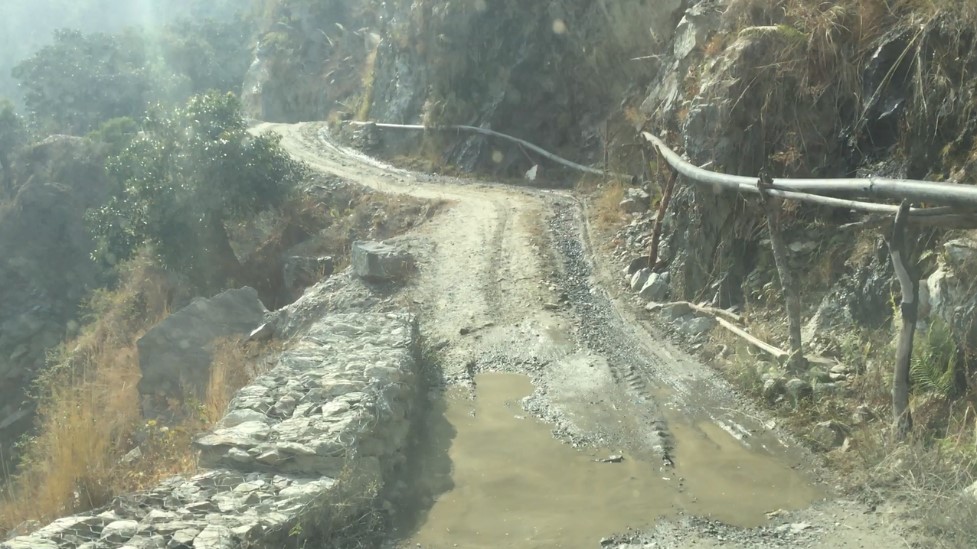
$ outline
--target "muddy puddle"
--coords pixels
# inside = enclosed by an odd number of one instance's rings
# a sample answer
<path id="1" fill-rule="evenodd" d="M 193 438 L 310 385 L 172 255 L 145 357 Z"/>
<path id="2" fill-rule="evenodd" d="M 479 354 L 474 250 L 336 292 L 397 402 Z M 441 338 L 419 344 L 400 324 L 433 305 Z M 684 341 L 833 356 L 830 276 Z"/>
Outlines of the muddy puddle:
<path id="1" fill-rule="evenodd" d="M 615 448 L 577 450 L 553 438 L 549 426 L 525 413 L 519 401 L 533 391 L 528 377 L 511 374 L 481 374 L 476 377 L 476 398 L 472 401 L 465 392 L 451 394 L 430 413 L 422 442 L 423 453 L 412 473 L 415 496 L 408 513 L 400 517 L 395 531 L 403 547 L 444 548 L 514 548 L 597 547 L 601 537 L 633 527 L 644 527 L 682 511 L 746 526 L 764 523 L 767 511 L 796 508 L 808 504 L 819 495 L 794 471 L 763 456 L 755 456 L 724 431 L 708 424 L 681 426 L 676 434 L 678 466 L 674 469 L 635 459 Z M 601 460 L 623 454 L 623 461 L 608 464 Z"/>

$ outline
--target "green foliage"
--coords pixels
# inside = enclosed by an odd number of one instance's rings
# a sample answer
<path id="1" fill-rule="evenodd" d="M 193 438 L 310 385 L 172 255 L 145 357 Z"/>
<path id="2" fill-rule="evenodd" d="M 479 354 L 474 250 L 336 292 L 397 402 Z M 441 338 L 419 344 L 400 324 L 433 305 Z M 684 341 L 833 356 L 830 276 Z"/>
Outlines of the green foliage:
<path id="1" fill-rule="evenodd" d="M 148 55 L 143 43 L 137 36 L 130 34 L 115 36 L 103 34 L 85 35 L 77 31 L 63 30 L 56 32 L 54 43 L 43 48 L 14 68 L 11 74 L 20 81 L 25 94 L 24 100 L 39 129 L 46 132 L 84 133 L 93 130 L 100 121 L 116 117 L 139 116 L 154 97 L 154 86 L 148 70 Z"/>
<path id="2" fill-rule="evenodd" d="M 22 120 L 15 112 L 11 103 L 7 101 L 0 101 L 0 193 L 12 186 L 12 168 L 11 164 L 13 155 L 27 141 L 27 134 L 25 126 Z"/>
<path id="3" fill-rule="evenodd" d="M 117 156 L 108 161 L 109 170 L 120 182 L 121 192 L 106 205 L 90 214 L 90 222 L 100 241 L 99 253 L 110 261 L 128 257 L 143 243 L 151 243 L 167 266 L 190 276 L 193 281 L 204 287 L 220 286 L 239 266 L 228 241 L 224 223 L 279 204 L 302 175 L 302 170 L 280 146 L 277 136 L 251 136 L 242 118 L 238 100 L 231 94 L 211 93 L 192 97 L 186 106 L 169 111 L 157 110 L 147 120 L 141 133 Z"/>
<path id="4" fill-rule="evenodd" d="M 945 322 L 934 318 L 925 332 L 919 333 L 914 346 L 911 362 L 911 379 L 915 390 L 933 393 L 945 397 L 951 397 L 957 388 L 956 381 L 957 348 L 951 332 Z"/>
<path id="5" fill-rule="evenodd" d="M 239 91 L 251 61 L 250 45 L 252 30 L 249 22 L 242 20 L 224 22 L 212 19 L 197 20 L 181 19 L 167 26 L 159 35 L 158 39 L 167 68 L 177 74 L 184 75 L 189 81 L 192 93 L 203 93 L 211 90 L 226 91 Z"/>
<path id="6" fill-rule="evenodd" d="M 109 120 L 100 125 L 98 129 L 88 134 L 88 139 L 104 144 L 107 148 L 108 155 L 112 156 L 116 156 L 122 153 L 125 149 L 138 134 L 139 130 L 139 125 L 134 119 L 127 117 L 122 117 Z"/>

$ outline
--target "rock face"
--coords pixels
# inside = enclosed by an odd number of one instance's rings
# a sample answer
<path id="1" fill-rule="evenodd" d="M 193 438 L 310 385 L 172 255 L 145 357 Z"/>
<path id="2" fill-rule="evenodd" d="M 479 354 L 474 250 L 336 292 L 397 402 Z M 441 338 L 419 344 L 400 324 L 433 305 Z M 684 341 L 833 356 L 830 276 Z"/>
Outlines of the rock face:
<path id="1" fill-rule="evenodd" d="M 295 337 L 275 368 L 239 393 L 217 429 L 198 438 L 203 464 L 214 468 L 187 479 L 174 478 L 143 494 L 120 498 L 110 507 L 87 515 L 62 518 L 30 535 L 0 543 L 0 549 L 103 547 L 161 548 L 170 547 L 275 549 L 330 539 L 329 525 L 341 529 L 343 510 L 362 518 L 375 506 L 372 496 L 402 461 L 415 399 L 419 343 L 415 318 L 403 313 L 339 313 L 322 316 Z"/>
<path id="2" fill-rule="evenodd" d="M 137 344 L 142 377 L 139 383 L 139 391 L 150 409 L 144 409 L 144 415 L 155 416 L 152 403 L 156 398 L 180 396 L 189 388 L 199 397 L 203 397 L 209 381 L 212 346 L 217 339 L 236 336 L 245 336 L 261 324 L 267 312 L 254 289 L 246 288 L 228 290 L 212 298 L 195 300 L 189 305 L 166 318 L 138 340 Z"/>
<path id="3" fill-rule="evenodd" d="M 356 275 L 367 280 L 381 282 L 387 282 L 406 279 L 412 272 L 415 266 L 413 258 L 410 253 L 393 244 L 367 241 L 357 241 L 352 244 L 351 260 L 354 271 Z"/>
<path id="4" fill-rule="evenodd" d="M 938 268 L 925 282 L 926 300 L 920 303 L 929 315 L 940 319 L 948 326 L 957 344 L 971 360 L 977 360 L 977 284 L 973 275 L 977 270 L 977 238 L 961 238 L 947 242 Z"/>
<path id="5" fill-rule="evenodd" d="M 308 257 L 304 256 L 290 256 L 285 259 L 283 270 L 283 280 L 285 291 L 291 294 L 296 294 L 334 272 L 335 264 L 333 257 L 329 256 Z"/>

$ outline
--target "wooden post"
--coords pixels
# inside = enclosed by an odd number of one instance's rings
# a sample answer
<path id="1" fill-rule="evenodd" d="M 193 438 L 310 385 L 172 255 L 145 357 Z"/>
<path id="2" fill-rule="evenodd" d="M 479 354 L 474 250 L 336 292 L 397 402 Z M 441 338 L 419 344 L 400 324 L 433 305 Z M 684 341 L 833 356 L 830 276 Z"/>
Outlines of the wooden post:
<path id="1" fill-rule="evenodd" d="M 781 200 L 772 196 L 767 192 L 772 186 L 772 178 L 762 169 L 757 186 L 760 191 L 766 216 L 768 230 L 775 262 L 782 288 L 784 292 L 788 318 L 790 353 L 787 359 L 787 369 L 793 372 L 800 372 L 806 365 L 806 360 L 803 354 L 801 331 L 801 305 L 799 295 L 789 268 L 787 248 L 783 238 L 780 215 L 782 206 Z"/>
<path id="2" fill-rule="evenodd" d="M 670 174 L 668 182 L 664 185 L 662 198 L 658 208 L 652 235 L 652 239 L 650 247 L 648 264 L 650 268 L 654 270 L 658 267 L 660 242 L 662 234 L 664 218 L 671 200 L 678 175 L 676 170 L 670 169 Z"/>
<path id="3" fill-rule="evenodd" d="M 892 234 L 888 241 L 889 252 L 894 269 L 900 284 L 902 298 L 900 307 L 902 319 L 902 325 L 898 341 L 894 366 L 892 392 L 894 433 L 897 440 L 903 440 L 909 433 L 912 427 L 912 419 L 909 406 L 910 366 L 918 308 L 918 299 L 919 279 L 910 257 L 909 239 L 907 232 L 909 213 L 909 202 L 904 200 L 894 221 Z"/>

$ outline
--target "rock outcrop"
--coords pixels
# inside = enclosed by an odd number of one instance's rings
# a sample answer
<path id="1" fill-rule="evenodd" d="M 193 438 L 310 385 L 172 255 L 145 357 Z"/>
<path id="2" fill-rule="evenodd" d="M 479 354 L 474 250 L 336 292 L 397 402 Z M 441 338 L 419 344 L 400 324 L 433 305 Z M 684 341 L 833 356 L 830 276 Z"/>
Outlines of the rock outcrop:
<path id="1" fill-rule="evenodd" d="M 144 416 L 155 417 L 153 402 L 183 395 L 189 390 L 199 398 L 203 398 L 209 382 L 213 343 L 222 338 L 245 336 L 261 324 L 267 312 L 254 289 L 248 287 L 225 291 L 211 298 L 200 298 L 163 320 L 137 341 L 142 376 L 138 387 L 144 402 Z"/>
<path id="2" fill-rule="evenodd" d="M 143 494 L 118 498 L 111 506 L 91 513 L 61 519 L 31 534 L 0 543 L 1 549 L 134 548 L 278 548 L 288 546 L 343 546 L 335 536 L 351 517 L 361 518 L 377 511 L 377 494 L 403 460 L 417 388 L 419 341 L 416 320 L 406 312 L 388 313 L 333 313 L 320 317 L 294 336 L 275 368 L 238 393 L 228 413 L 215 430 L 198 438 L 203 466 L 212 468 L 192 477 L 171 479 Z"/>

